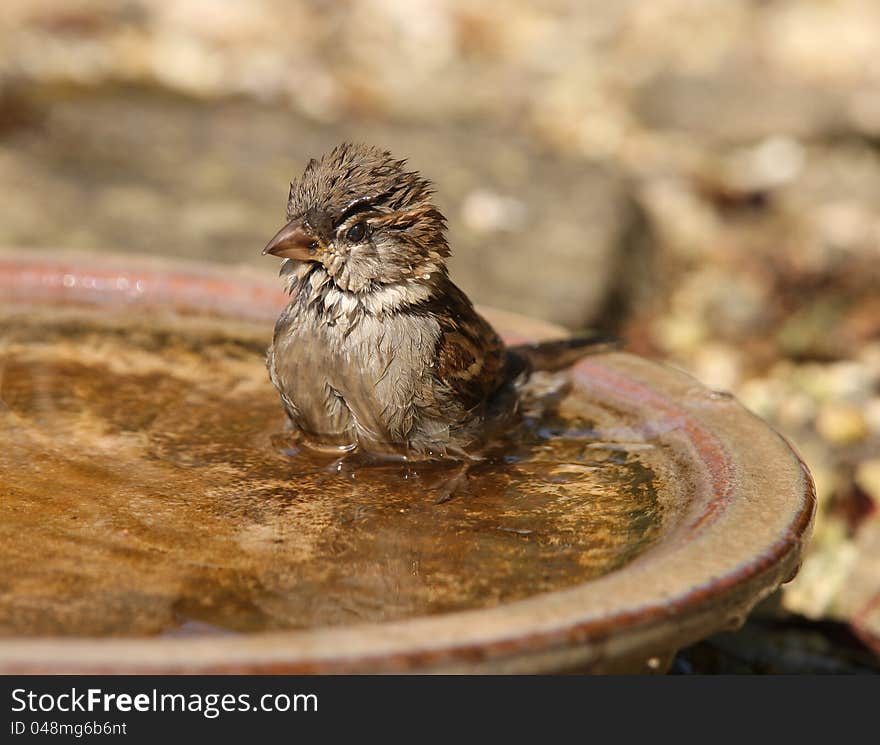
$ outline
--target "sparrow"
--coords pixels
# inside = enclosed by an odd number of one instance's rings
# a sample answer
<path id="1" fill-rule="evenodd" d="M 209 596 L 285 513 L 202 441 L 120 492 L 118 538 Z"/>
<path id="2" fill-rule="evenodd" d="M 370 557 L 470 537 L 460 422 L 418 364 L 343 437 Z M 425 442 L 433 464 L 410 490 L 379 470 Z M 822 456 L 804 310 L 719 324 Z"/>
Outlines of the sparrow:
<path id="1" fill-rule="evenodd" d="M 586 353 L 608 348 L 611 338 L 594 336 L 530 346 L 508 347 L 449 277 L 446 262 L 451 252 L 445 234 L 447 222 L 432 200 L 434 191 L 430 182 L 383 149 L 344 142 L 319 159 L 311 159 L 299 180 L 290 184 L 286 222 L 261 253 L 282 258 L 281 273 L 290 301 L 276 322 L 267 358 L 268 372 L 293 427 L 310 448 L 337 453 L 354 452 L 419 459 L 470 458 L 501 432 L 511 429 L 517 418 L 524 389 L 534 370 L 561 370 Z"/>

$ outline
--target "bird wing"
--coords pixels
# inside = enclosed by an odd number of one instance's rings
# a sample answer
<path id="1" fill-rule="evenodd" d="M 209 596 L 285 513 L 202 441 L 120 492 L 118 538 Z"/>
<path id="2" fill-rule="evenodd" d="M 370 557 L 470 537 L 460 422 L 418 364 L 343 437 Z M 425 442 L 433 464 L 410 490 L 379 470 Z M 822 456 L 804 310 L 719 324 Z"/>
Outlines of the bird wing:
<path id="1" fill-rule="evenodd" d="M 453 285 L 447 297 L 451 304 L 449 311 L 439 315 L 440 329 L 436 352 L 436 373 L 439 380 L 451 389 L 466 408 L 471 409 L 486 401 L 504 383 L 505 375 L 506 347 L 491 325 L 478 314 L 464 294 Z"/>

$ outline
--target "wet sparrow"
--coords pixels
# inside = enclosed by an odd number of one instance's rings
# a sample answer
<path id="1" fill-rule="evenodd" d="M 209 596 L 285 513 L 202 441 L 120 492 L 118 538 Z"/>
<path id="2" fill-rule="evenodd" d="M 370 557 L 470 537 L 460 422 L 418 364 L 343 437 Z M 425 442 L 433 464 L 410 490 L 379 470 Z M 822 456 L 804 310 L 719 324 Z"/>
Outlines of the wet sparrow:
<path id="1" fill-rule="evenodd" d="M 608 339 L 591 338 L 509 349 L 447 274 L 446 260 L 450 253 L 445 234 L 446 219 L 432 203 L 432 185 L 387 152 L 363 145 L 342 144 L 319 160 L 311 160 L 299 181 L 290 185 L 286 224 L 271 240 L 262 252 L 284 258 L 281 270 L 291 300 L 277 321 L 267 361 L 269 373 L 291 421 L 309 445 L 334 450 L 430 457 L 471 455 L 515 419 L 522 385 L 534 367 L 560 369 Z"/>

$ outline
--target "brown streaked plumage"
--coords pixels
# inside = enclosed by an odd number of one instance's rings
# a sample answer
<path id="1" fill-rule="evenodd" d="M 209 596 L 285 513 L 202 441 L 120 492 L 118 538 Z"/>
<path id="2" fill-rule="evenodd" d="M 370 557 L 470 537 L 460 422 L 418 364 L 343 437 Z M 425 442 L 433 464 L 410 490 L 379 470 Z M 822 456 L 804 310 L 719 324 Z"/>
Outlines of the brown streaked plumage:
<path id="1" fill-rule="evenodd" d="M 300 180 L 290 185 L 287 222 L 262 252 L 284 258 L 281 271 L 292 299 L 277 321 L 267 361 L 270 375 L 292 424 L 315 446 L 427 457 L 472 454 L 516 415 L 520 384 L 527 379 L 531 359 L 547 360 L 528 347 L 507 348 L 487 321 L 480 316 L 464 293 L 448 277 L 446 265 L 449 249 L 445 236 L 446 220 L 433 203 L 431 184 L 383 149 L 346 143 L 308 164 Z M 595 347 L 596 338 L 565 344 L 580 354 Z"/>

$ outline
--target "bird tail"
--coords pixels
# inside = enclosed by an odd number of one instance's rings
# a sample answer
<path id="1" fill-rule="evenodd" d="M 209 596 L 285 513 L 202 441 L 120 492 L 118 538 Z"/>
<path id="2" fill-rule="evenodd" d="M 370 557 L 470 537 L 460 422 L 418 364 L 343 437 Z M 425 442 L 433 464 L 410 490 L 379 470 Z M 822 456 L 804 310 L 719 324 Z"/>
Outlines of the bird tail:
<path id="1" fill-rule="evenodd" d="M 615 336 L 597 333 L 576 336 L 569 338 L 514 346 L 508 350 L 521 366 L 520 370 L 531 372 L 538 371 L 557 372 L 567 368 L 586 356 L 616 350 L 623 346 L 622 340 Z"/>

